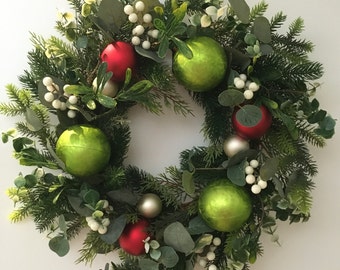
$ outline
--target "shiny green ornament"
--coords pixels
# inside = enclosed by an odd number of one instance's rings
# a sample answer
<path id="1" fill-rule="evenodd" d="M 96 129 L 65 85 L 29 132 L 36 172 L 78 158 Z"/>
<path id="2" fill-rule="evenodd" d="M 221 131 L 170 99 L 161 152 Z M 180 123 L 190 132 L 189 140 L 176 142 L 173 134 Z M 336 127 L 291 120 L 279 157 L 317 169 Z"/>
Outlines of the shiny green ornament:
<path id="1" fill-rule="evenodd" d="M 211 90 L 220 84 L 225 77 L 228 65 L 227 62 L 227 57 L 224 49 L 218 42 L 211 38 L 202 36 L 187 40 L 186 43 L 193 55 L 190 59 L 185 56 L 179 51 L 175 54 L 173 62 L 173 72 L 178 81 L 189 90 L 196 92 L 202 92 Z"/>
<path id="2" fill-rule="evenodd" d="M 223 232 L 231 232 L 240 228 L 247 220 L 251 214 L 252 206 L 250 198 L 247 192 L 242 187 L 234 185 L 228 179 L 221 179 L 213 182 L 203 189 L 198 202 L 199 212 L 208 225 L 215 230 Z"/>
<path id="3" fill-rule="evenodd" d="M 67 128 L 60 136 L 56 145 L 56 155 L 64 162 L 67 172 L 78 177 L 84 177 L 96 174 L 103 170 L 109 161 L 111 152 L 111 147 L 105 134 L 98 128 L 86 125 L 77 125 Z"/>

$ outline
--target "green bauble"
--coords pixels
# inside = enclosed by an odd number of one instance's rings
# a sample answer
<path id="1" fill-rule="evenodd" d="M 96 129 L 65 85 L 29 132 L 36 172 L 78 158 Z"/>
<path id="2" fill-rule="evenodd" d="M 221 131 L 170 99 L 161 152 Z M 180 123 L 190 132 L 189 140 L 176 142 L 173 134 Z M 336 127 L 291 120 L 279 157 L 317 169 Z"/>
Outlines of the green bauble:
<path id="1" fill-rule="evenodd" d="M 193 55 L 191 59 L 187 58 L 179 51 L 175 54 L 173 64 L 173 71 L 175 76 L 181 84 L 191 91 L 200 92 L 211 90 L 220 84 L 225 77 L 228 65 L 225 51 L 218 42 L 211 38 L 202 36 L 187 40 L 186 43 L 191 50 Z"/>
<path id="2" fill-rule="evenodd" d="M 234 185 L 228 179 L 221 179 L 213 182 L 206 187 L 205 187 L 200 196 L 198 205 L 200 213 L 202 217 L 210 227 L 218 231 L 225 232 L 230 232 L 239 229 L 247 220 L 251 214 L 252 206 L 250 198 L 248 194 L 242 187 Z"/>
<path id="3" fill-rule="evenodd" d="M 100 129 L 86 125 L 76 125 L 70 127 L 62 133 L 57 142 L 56 151 L 57 156 L 65 163 L 66 171 L 73 175 L 80 177 L 90 176 L 102 171 L 109 161 L 111 152 L 111 147 L 105 134 Z"/>

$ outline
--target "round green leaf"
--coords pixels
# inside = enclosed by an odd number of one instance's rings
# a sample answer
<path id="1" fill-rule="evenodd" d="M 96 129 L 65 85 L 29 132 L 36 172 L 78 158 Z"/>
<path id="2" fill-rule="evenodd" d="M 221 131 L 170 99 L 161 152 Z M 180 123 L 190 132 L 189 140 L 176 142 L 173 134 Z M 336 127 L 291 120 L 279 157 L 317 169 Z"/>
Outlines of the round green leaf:
<path id="1" fill-rule="evenodd" d="M 122 233 L 125 227 L 127 221 L 125 215 L 122 215 L 112 221 L 111 222 L 106 233 L 107 234 L 100 235 L 100 238 L 105 242 L 108 244 L 114 244 L 118 239 Z"/>
<path id="2" fill-rule="evenodd" d="M 58 256 L 62 257 L 66 255 L 69 251 L 70 248 L 69 243 L 66 237 L 62 236 L 56 236 L 49 241 L 49 246 L 51 250 L 55 252 Z"/>
<path id="3" fill-rule="evenodd" d="M 213 231 L 213 229 L 209 227 L 206 223 L 201 217 L 202 216 L 197 216 L 195 217 L 189 221 L 189 223 L 188 230 L 191 235 L 196 235 Z"/>
<path id="4" fill-rule="evenodd" d="M 235 12 L 237 16 L 242 22 L 242 23 L 247 24 L 249 23 L 250 11 L 250 9 L 248 5 L 245 0 L 229 0 L 230 4 L 232 8 Z"/>
<path id="5" fill-rule="evenodd" d="M 160 256 L 159 262 L 163 264 L 165 267 L 170 268 L 175 267 L 179 260 L 179 258 L 175 250 L 171 247 L 167 246 L 164 246 L 160 248 L 161 254 L 161 258 Z"/>
<path id="6" fill-rule="evenodd" d="M 261 179 L 266 181 L 273 177 L 277 171 L 278 169 L 279 163 L 279 159 L 275 157 L 276 158 L 271 158 L 266 160 L 264 164 L 261 166 L 260 171 L 260 175 Z"/>
<path id="7" fill-rule="evenodd" d="M 164 231 L 164 240 L 166 244 L 172 247 L 176 250 L 178 251 L 186 254 L 192 251 L 195 245 L 194 242 L 186 228 L 179 222 L 175 222 L 168 225 Z"/>
<path id="8" fill-rule="evenodd" d="M 241 104 L 245 99 L 243 94 L 241 91 L 234 89 L 229 89 L 220 93 L 218 97 L 218 102 L 223 106 L 235 106 Z"/>
<path id="9" fill-rule="evenodd" d="M 159 264 L 156 262 L 152 260 L 148 259 L 143 259 L 143 258 L 139 260 L 139 266 L 141 270 L 159 270 Z"/>
<path id="10" fill-rule="evenodd" d="M 262 117 L 262 113 L 259 107 L 258 107 L 254 105 L 245 105 L 238 110 L 236 114 L 237 121 L 241 124 L 248 127 L 256 126 L 260 121 Z"/>
<path id="11" fill-rule="evenodd" d="M 24 177 L 21 175 L 19 175 L 14 181 L 15 186 L 18 188 L 24 187 L 26 185 L 26 181 Z"/>

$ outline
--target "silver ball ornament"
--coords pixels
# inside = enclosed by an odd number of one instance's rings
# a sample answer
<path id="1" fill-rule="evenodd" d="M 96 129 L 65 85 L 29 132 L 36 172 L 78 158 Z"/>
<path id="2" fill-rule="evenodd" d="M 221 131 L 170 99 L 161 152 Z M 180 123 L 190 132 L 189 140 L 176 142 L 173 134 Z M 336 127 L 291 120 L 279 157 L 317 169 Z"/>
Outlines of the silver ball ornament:
<path id="1" fill-rule="evenodd" d="M 160 198 L 156 194 L 150 193 L 146 193 L 148 194 L 144 194 L 137 204 L 137 207 L 138 211 L 143 217 L 148 218 L 153 218 L 159 215 L 162 210 L 162 202 Z"/>
<path id="2" fill-rule="evenodd" d="M 244 150 L 248 150 L 249 149 L 249 145 L 248 141 L 236 135 L 231 135 L 231 136 L 227 138 L 224 142 L 223 147 L 225 153 L 228 157 L 232 157 L 233 156 L 239 152 Z"/>

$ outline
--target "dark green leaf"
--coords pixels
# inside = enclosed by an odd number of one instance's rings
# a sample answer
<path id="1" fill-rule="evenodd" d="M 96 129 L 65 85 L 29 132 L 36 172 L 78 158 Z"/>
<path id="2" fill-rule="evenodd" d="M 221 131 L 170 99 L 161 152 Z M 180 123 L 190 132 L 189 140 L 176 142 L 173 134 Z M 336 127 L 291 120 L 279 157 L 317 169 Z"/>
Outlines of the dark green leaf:
<path id="1" fill-rule="evenodd" d="M 159 262 L 163 264 L 164 266 L 168 268 L 172 268 L 175 267 L 179 260 L 179 258 L 176 252 L 172 247 L 167 246 L 163 246 L 160 248 L 161 254 L 161 258 L 160 256 Z"/>
<path id="2" fill-rule="evenodd" d="M 93 211 L 83 205 L 83 201 L 80 197 L 72 196 L 68 196 L 68 200 L 70 204 L 75 211 L 82 216 L 86 217 L 87 216 L 91 216 L 92 212 Z"/>
<path id="3" fill-rule="evenodd" d="M 169 42 L 168 38 L 167 37 L 163 37 L 160 42 L 160 43 L 157 53 L 160 58 L 164 58 L 166 55 L 169 48 L 170 43 Z"/>
<path id="4" fill-rule="evenodd" d="M 235 106 L 241 104 L 245 99 L 243 94 L 241 91 L 234 89 L 229 89 L 220 93 L 218 97 L 218 102 L 223 106 Z"/>
<path id="5" fill-rule="evenodd" d="M 225 168 L 231 167 L 235 165 L 240 163 L 241 162 L 246 159 L 248 160 L 255 159 L 258 153 L 258 151 L 254 149 L 248 149 L 239 152 L 230 158 L 226 164 L 225 163 Z"/>
<path id="6" fill-rule="evenodd" d="M 155 18 L 153 21 L 153 23 L 154 27 L 160 31 L 166 31 L 166 26 L 164 22 L 160 19 L 159 18 Z"/>
<path id="7" fill-rule="evenodd" d="M 68 253 L 70 248 L 69 243 L 66 237 L 64 236 L 56 236 L 49 241 L 49 245 L 50 249 L 56 253 L 57 255 L 61 257 L 66 255 Z"/>
<path id="8" fill-rule="evenodd" d="M 254 105 L 247 105 L 243 106 L 237 111 L 236 116 L 238 122 L 242 125 L 249 127 L 255 126 L 259 123 L 262 118 L 262 113 L 259 107 L 258 107 Z"/>
<path id="9" fill-rule="evenodd" d="M 254 21 L 253 33 L 258 39 L 264 43 L 270 43 L 271 41 L 271 28 L 270 23 L 267 18 L 260 16 L 261 17 L 256 17 Z"/>
<path id="10" fill-rule="evenodd" d="M 250 11 L 250 9 L 248 5 L 245 0 L 229 0 L 230 4 L 232 8 L 235 12 L 237 16 L 242 22 L 242 23 L 247 24 L 249 23 Z"/>
<path id="11" fill-rule="evenodd" d="M 195 193 L 195 185 L 193 175 L 194 174 L 186 170 L 182 172 L 182 184 L 185 191 L 188 195 L 193 196 Z"/>
<path id="12" fill-rule="evenodd" d="M 244 40 L 247 45 L 251 45 L 251 46 L 255 44 L 257 40 L 256 36 L 254 34 L 248 33 L 247 33 L 244 38 Z"/>
<path id="13" fill-rule="evenodd" d="M 229 180 L 236 185 L 240 186 L 244 186 L 246 183 L 245 178 L 245 174 L 246 160 L 244 160 L 244 161 L 236 165 L 229 167 L 227 171 L 227 175 Z"/>
<path id="14" fill-rule="evenodd" d="M 131 190 L 127 189 L 120 189 L 118 190 L 113 190 L 108 192 L 107 194 L 112 200 L 129 204 L 130 205 L 136 205 L 137 201 L 138 201 L 136 197 Z"/>
<path id="15" fill-rule="evenodd" d="M 307 120 L 308 120 L 309 123 L 314 124 L 320 122 L 326 117 L 327 113 L 327 112 L 323 110 L 320 110 L 310 115 Z"/>
<path id="16" fill-rule="evenodd" d="M 206 223 L 200 216 L 197 216 L 195 217 L 189 221 L 188 231 L 191 235 L 195 235 L 209 232 L 213 232 L 213 229 L 209 227 Z"/>
<path id="17" fill-rule="evenodd" d="M 95 190 L 91 189 L 89 190 L 83 195 L 83 199 L 85 203 L 89 204 L 94 205 L 99 201 L 100 197 L 100 194 Z"/>
<path id="18" fill-rule="evenodd" d="M 124 214 L 120 216 L 112 221 L 111 222 L 106 233 L 107 234 L 100 235 L 100 238 L 105 242 L 108 244 L 114 244 L 118 239 L 122 233 L 125 227 L 127 220 L 125 215 Z"/>
<path id="19" fill-rule="evenodd" d="M 135 46 L 135 49 L 138 54 L 144 57 L 149 58 L 153 60 L 158 63 L 160 63 L 164 60 L 158 56 L 157 53 L 156 53 L 153 51 L 143 49 L 141 46 Z"/>
<path id="20" fill-rule="evenodd" d="M 61 231 L 65 234 L 67 233 L 67 227 L 64 215 L 60 215 L 58 219 L 58 224 Z"/>
<path id="21" fill-rule="evenodd" d="M 176 250 L 183 253 L 187 254 L 193 250 L 195 244 L 186 228 L 179 222 L 174 222 L 167 226 L 164 231 L 164 242 L 168 245 L 172 247 Z"/>
<path id="22" fill-rule="evenodd" d="M 143 258 L 139 260 L 139 266 L 141 270 L 158 270 L 159 268 L 159 263 L 156 262 L 152 260 L 148 259 L 145 259 Z"/>
<path id="23" fill-rule="evenodd" d="M 30 174 L 25 176 L 26 184 L 25 186 L 28 188 L 30 188 L 34 187 L 37 183 L 37 179 L 35 175 Z"/>
<path id="24" fill-rule="evenodd" d="M 275 157 L 273 158 L 267 159 L 261 167 L 260 170 L 260 176 L 262 180 L 266 181 L 273 177 L 277 171 L 278 169 L 279 163 L 279 159 Z"/>

